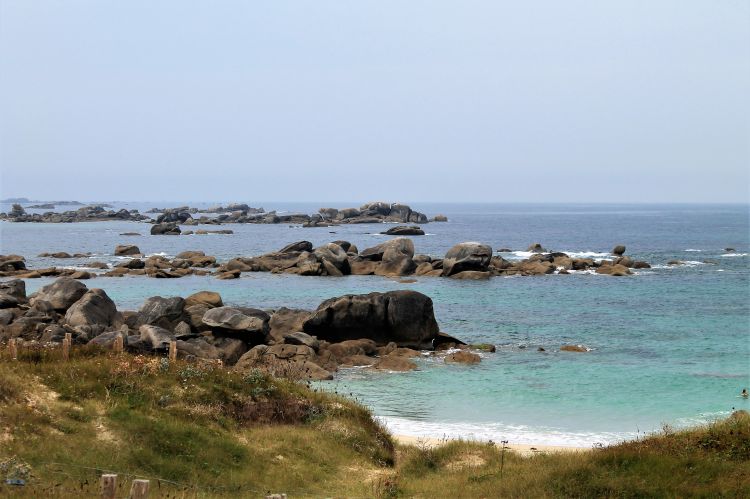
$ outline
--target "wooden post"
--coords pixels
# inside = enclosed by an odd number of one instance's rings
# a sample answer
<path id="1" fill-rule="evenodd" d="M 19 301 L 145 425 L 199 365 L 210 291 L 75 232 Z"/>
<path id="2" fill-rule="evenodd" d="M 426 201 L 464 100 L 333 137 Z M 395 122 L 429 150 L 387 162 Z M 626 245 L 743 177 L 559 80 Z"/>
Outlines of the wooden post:
<path id="1" fill-rule="evenodd" d="M 63 353 L 63 360 L 66 360 L 65 361 L 69 360 L 70 350 L 72 342 L 72 334 L 70 333 L 66 333 L 62 345 L 63 350 L 62 355 Z"/>
<path id="2" fill-rule="evenodd" d="M 177 346 L 176 341 L 170 341 L 169 352 L 169 361 L 171 362 L 175 362 L 177 358 Z"/>
<path id="3" fill-rule="evenodd" d="M 132 483 L 129 496 L 129 499 L 145 499 L 148 497 L 149 487 L 149 480 L 135 479 Z"/>
<path id="4" fill-rule="evenodd" d="M 12 361 L 13 360 L 17 360 L 17 338 L 13 338 L 9 340 L 9 353 Z"/>
<path id="5" fill-rule="evenodd" d="M 103 474 L 101 477 L 101 491 L 103 499 L 115 499 L 116 491 L 116 486 L 117 474 Z"/>
<path id="6" fill-rule="evenodd" d="M 124 346 L 124 340 L 122 335 L 118 333 L 118 335 L 115 339 L 113 347 L 113 351 L 118 354 L 123 352 Z"/>

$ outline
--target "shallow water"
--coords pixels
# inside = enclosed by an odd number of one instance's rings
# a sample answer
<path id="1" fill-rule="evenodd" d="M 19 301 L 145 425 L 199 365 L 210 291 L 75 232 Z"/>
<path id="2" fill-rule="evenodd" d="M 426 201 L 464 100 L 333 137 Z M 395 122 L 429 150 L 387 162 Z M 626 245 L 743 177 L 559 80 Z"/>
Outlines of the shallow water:
<path id="1" fill-rule="evenodd" d="M 432 296 L 440 328 L 469 342 L 497 344 L 497 354 L 483 354 L 480 366 L 445 366 L 438 357 L 419 359 L 420 370 L 409 373 L 374 373 L 361 369 L 342 370 L 334 381 L 323 386 L 353 396 L 368 405 L 398 433 L 439 437 L 446 435 L 536 444 L 587 445 L 612 442 L 657 429 L 664 423 L 680 426 L 721 417 L 736 408 L 750 409 L 750 402 L 737 396 L 742 388 L 750 386 L 750 249 L 748 206 L 484 205 L 421 205 L 413 207 L 430 215 L 445 213 L 451 222 L 426 224 L 427 236 L 414 237 L 416 251 L 440 256 L 455 242 L 474 240 L 519 251 L 535 241 L 554 251 L 579 252 L 595 258 L 604 257 L 615 244 L 627 244 L 627 254 L 656 264 L 654 269 L 638 271 L 636 276 L 623 278 L 585 274 L 498 278 L 485 282 L 469 282 L 422 277 L 410 285 L 380 277 L 315 278 L 255 273 L 227 282 L 204 276 L 165 280 L 132 277 L 90 280 L 86 285 L 104 288 L 122 308 L 136 308 L 148 295 L 185 295 L 203 288 L 219 291 L 228 303 L 270 308 L 282 306 L 313 308 L 323 299 L 341 294 L 411 288 Z M 279 225 L 228 225 L 236 234 L 197 236 L 148 236 L 148 225 L 130 222 L 102 222 L 79 224 L 0 224 L 0 252 L 25 254 L 31 266 L 82 265 L 91 260 L 55 260 L 33 257 L 44 251 L 92 252 L 99 261 L 117 261 L 111 254 L 116 243 L 136 243 L 145 252 L 172 255 L 184 250 L 199 249 L 223 259 L 275 250 L 294 240 L 307 239 L 316 244 L 337 239 L 351 240 L 362 249 L 384 240 L 382 224 L 309 229 Z M 266 207 L 309 212 L 322 205 L 280 204 Z M 561 344 L 582 344 L 593 349 L 587 353 L 559 352 Z M 27 281 L 30 292 L 49 281 L 44 279 Z M 677 268 L 665 265 L 672 258 L 690 262 Z M 145 234 L 139 237 L 118 236 L 131 230 Z M 167 203 L 128 206 L 142 209 Z"/>

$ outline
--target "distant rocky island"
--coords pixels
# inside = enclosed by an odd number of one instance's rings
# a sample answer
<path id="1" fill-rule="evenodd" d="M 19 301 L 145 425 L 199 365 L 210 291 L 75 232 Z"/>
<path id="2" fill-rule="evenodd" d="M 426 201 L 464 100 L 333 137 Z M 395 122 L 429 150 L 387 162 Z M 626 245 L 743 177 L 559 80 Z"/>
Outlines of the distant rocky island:
<path id="1" fill-rule="evenodd" d="M 396 203 L 374 202 L 365 204 L 357 208 L 320 208 L 316 214 L 267 212 L 262 208 L 255 208 L 243 203 L 218 206 L 201 210 L 197 208 L 186 206 L 174 208 L 152 208 L 145 213 L 158 216 L 153 218 L 134 209 L 106 210 L 110 205 L 97 204 L 63 212 L 27 213 L 25 208 L 17 201 L 9 213 L 0 213 L 0 220 L 15 222 L 67 223 L 116 220 L 154 223 L 160 227 L 152 229 L 152 234 L 180 234 L 179 225 L 217 225 L 235 223 L 277 224 L 282 223 L 299 224 L 305 227 L 323 227 L 346 224 L 389 223 L 410 223 L 423 224 L 431 221 L 424 213 L 419 212 L 404 204 Z M 55 204 L 65 204 L 52 202 L 28 207 L 39 209 L 53 209 Z M 436 215 L 432 221 L 443 222 L 448 220 L 444 215 Z"/>

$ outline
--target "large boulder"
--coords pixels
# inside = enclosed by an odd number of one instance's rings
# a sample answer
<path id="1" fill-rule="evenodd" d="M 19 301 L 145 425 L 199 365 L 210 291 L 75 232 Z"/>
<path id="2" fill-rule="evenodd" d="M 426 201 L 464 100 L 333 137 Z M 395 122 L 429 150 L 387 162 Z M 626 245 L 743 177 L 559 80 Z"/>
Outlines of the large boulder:
<path id="1" fill-rule="evenodd" d="M 61 277 L 40 289 L 34 296 L 34 301 L 40 300 L 49 302 L 55 310 L 62 311 L 66 310 L 83 296 L 86 292 L 88 288 L 80 282 L 69 277 Z"/>
<path id="2" fill-rule="evenodd" d="M 345 250 L 337 244 L 332 243 L 328 243 L 313 250 L 313 255 L 324 265 L 328 262 L 329 266 L 325 268 L 333 275 L 330 269 L 331 265 L 343 275 L 347 275 L 351 273 L 348 256 Z"/>
<path id="3" fill-rule="evenodd" d="M 150 325 L 142 325 L 139 329 L 140 341 L 149 348 L 155 350 L 164 350 L 169 348 L 169 343 L 175 339 L 171 332 L 161 327 Z"/>
<path id="4" fill-rule="evenodd" d="M 159 296 L 155 296 L 147 299 L 141 307 L 139 311 L 139 324 L 145 324 L 158 325 L 165 328 L 170 328 L 172 324 L 182 319 L 185 305 L 185 300 L 180 297 L 174 297 L 166 298 Z"/>
<path id="5" fill-rule="evenodd" d="M 381 256 L 381 262 L 375 271 L 375 275 L 394 276 L 401 276 L 413 274 L 417 266 L 413 260 L 414 252 L 414 245 L 411 239 L 407 238 L 396 238 L 379 245 L 383 247 L 383 252 Z"/>
<path id="6" fill-rule="evenodd" d="M 115 304 L 102 289 L 92 289 L 87 292 L 67 310 L 64 320 L 67 324 L 74 327 L 78 326 L 91 325 L 112 326 L 117 315 L 117 310 Z"/>
<path id="7" fill-rule="evenodd" d="M 212 308 L 223 306 L 223 302 L 219 293 L 208 291 L 200 291 L 188 296 L 185 300 L 185 308 L 198 304 L 204 304 Z"/>
<path id="8" fill-rule="evenodd" d="M 134 245 L 117 245 L 114 251 L 114 255 L 119 256 L 125 256 L 140 255 L 141 253 L 140 249 Z"/>
<path id="9" fill-rule="evenodd" d="M 303 331 L 304 322 L 311 316 L 312 312 L 305 310 L 282 307 L 274 312 L 269 319 L 270 335 L 271 339 L 276 342 L 284 342 L 285 336 L 294 333 Z"/>
<path id="10" fill-rule="evenodd" d="M 14 279 L 12 280 L 0 282 L 0 293 L 16 298 L 20 302 L 26 302 L 26 291 L 25 282 L 20 279 Z"/>
<path id="11" fill-rule="evenodd" d="M 290 244 L 279 250 L 279 253 L 284 253 L 301 252 L 305 251 L 308 252 L 312 252 L 313 246 L 311 242 L 307 241 L 299 241 Z"/>
<path id="12" fill-rule="evenodd" d="M 303 331 L 322 340 L 337 342 L 352 339 L 367 338 L 384 345 L 392 341 L 401 346 L 432 349 L 432 341 L 440 331 L 434 316 L 432 300 L 427 296 L 415 291 L 392 291 L 385 293 L 372 293 L 364 295 L 347 295 L 324 301 L 304 324 Z"/>
<path id="13" fill-rule="evenodd" d="M 269 330 L 269 324 L 270 316 L 264 311 L 252 308 L 244 307 L 225 307 L 210 308 L 204 315 L 202 319 L 203 324 L 211 328 L 215 335 L 224 336 L 231 336 L 238 337 L 250 344 L 258 344 L 267 341 Z"/>
<path id="14" fill-rule="evenodd" d="M 623 256 L 626 250 L 626 246 L 624 245 L 618 245 L 613 248 L 612 253 L 613 254 L 617 256 Z"/>
<path id="15" fill-rule="evenodd" d="M 425 233 L 420 227 L 416 226 L 397 226 L 380 233 L 387 235 L 405 236 L 414 235 L 425 235 Z"/>
<path id="16" fill-rule="evenodd" d="M 476 242 L 464 242 L 453 246 L 446 254 L 443 260 L 443 276 L 449 276 L 466 271 L 475 271 L 484 272 L 488 271 L 489 264 L 492 257 L 492 248 L 488 245 L 483 244 Z"/>
<path id="17" fill-rule="evenodd" d="M 150 233 L 153 235 L 178 235 L 181 233 L 181 229 L 179 227 L 176 223 L 157 223 L 151 227 Z"/>

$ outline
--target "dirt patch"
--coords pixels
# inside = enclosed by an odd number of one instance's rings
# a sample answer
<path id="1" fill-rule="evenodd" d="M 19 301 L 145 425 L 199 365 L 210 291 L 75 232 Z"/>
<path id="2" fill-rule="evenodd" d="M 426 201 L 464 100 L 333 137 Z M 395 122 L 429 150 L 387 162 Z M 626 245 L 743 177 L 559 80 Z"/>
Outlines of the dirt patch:
<path id="1" fill-rule="evenodd" d="M 462 455 L 457 459 L 447 464 L 446 468 L 453 471 L 468 468 L 477 468 L 485 465 L 486 463 L 485 459 L 477 453 L 469 453 Z"/>

